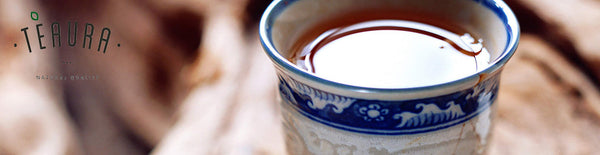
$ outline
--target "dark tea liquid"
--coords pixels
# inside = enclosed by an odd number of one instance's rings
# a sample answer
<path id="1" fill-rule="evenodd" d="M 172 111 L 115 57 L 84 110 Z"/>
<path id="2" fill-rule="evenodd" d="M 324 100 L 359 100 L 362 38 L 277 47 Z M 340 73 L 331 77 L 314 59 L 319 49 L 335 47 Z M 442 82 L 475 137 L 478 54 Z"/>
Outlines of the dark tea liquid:
<path id="1" fill-rule="evenodd" d="M 396 14 L 392 17 L 385 17 L 385 13 L 376 14 L 370 17 L 367 12 L 354 16 L 342 17 L 318 24 L 297 41 L 292 48 L 293 52 L 289 60 L 300 67 L 324 79 L 346 84 L 365 87 L 382 88 L 406 88 L 433 85 L 452 81 L 469 76 L 488 66 L 490 59 L 490 55 L 483 45 L 482 40 L 458 27 L 446 22 L 439 23 L 426 17 L 403 18 Z"/>

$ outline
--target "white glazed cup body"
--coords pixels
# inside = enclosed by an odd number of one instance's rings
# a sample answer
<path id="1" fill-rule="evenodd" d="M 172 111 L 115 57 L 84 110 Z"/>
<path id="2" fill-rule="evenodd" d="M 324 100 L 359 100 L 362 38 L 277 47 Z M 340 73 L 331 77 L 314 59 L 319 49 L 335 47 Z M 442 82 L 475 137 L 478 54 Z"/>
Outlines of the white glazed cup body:
<path id="1" fill-rule="evenodd" d="M 501 70 L 516 50 L 520 33 L 520 29 L 516 17 L 506 4 L 500 0 L 321 0 L 275 0 L 267 9 L 261 20 L 259 32 L 264 49 L 276 68 L 279 81 L 280 102 L 282 107 L 283 123 L 288 153 L 293 154 L 396 154 L 400 153 L 415 154 L 480 154 L 484 152 L 489 139 Z M 486 47 L 490 53 L 492 62 L 490 66 L 472 75 L 446 83 L 422 87 L 397 89 L 384 89 L 353 86 L 323 79 L 295 66 L 286 59 L 290 52 L 291 44 L 301 35 L 303 30 L 320 21 L 341 12 L 359 9 L 374 9 L 372 8 L 398 9 L 417 12 L 423 12 L 451 20 L 468 30 L 476 33 L 487 42 Z"/>

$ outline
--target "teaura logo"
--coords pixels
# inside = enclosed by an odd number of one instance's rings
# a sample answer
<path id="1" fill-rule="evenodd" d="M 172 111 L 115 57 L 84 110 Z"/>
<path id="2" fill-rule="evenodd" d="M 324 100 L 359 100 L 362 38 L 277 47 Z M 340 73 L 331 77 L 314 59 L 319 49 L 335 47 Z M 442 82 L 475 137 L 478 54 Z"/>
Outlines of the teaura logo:
<path id="1" fill-rule="evenodd" d="M 54 22 L 50 24 L 50 40 L 52 40 L 52 48 L 59 47 L 63 46 L 63 41 L 67 41 L 68 46 L 73 47 L 78 46 L 78 38 L 80 38 L 77 33 L 80 26 L 78 22 L 69 21 L 65 27 L 64 23 Z M 94 48 L 99 52 L 106 53 L 107 47 L 109 43 L 111 32 L 110 28 L 104 27 L 99 33 L 95 33 L 95 29 L 94 25 L 89 23 L 81 24 L 83 27 L 83 39 L 79 46 L 83 48 L 92 49 L 92 43 L 94 40 L 94 34 L 99 38 L 97 41 L 97 48 Z M 35 34 L 33 38 L 39 45 L 39 49 L 43 50 L 47 48 L 47 46 L 43 44 L 46 36 L 44 32 L 40 31 L 40 28 L 45 26 L 41 23 L 35 24 Z M 25 27 L 21 29 L 24 34 L 28 49 L 30 54 L 32 53 L 30 32 L 30 27 Z M 30 16 L 32 20 L 37 21 L 40 19 L 38 12 L 31 12 Z M 66 26 L 67 28 L 66 36 L 64 36 L 65 32 L 64 32 Z M 17 47 L 16 42 L 13 47 Z M 120 43 L 116 46 L 120 47 Z"/>

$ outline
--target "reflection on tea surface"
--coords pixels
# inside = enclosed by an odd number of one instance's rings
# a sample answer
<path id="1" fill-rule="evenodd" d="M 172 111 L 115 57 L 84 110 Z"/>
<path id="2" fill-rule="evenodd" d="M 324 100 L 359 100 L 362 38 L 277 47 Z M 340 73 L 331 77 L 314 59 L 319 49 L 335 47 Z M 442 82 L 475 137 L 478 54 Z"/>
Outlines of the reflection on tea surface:
<path id="1" fill-rule="evenodd" d="M 294 64 L 323 78 L 341 83 L 365 87 L 386 88 L 406 88 L 433 85 L 448 82 L 468 76 L 487 66 L 490 58 L 488 51 L 483 46 L 483 40 L 475 38 L 468 33 L 457 33 L 438 27 L 418 22 L 403 20 L 370 20 L 328 30 L 310 41 L 299 41 L 299 43 L 305 42 L 304 46 L 299 44 L 291 60 Z"/>

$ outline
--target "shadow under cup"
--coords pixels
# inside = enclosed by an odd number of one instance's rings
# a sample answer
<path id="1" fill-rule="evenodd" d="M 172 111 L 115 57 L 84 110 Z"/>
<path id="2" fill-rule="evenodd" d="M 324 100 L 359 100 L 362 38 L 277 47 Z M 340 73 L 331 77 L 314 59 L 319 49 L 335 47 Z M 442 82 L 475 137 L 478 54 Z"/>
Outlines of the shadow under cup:
<path id="1" fill-rule="evenodd" d="M 485 151 L 492 126 L 492 120 L 500 73 L 504 64 L 510 59 L 517 47 L 520 29 L 515 16 L 505 3 L 499 0 L 321 0 L 276 0 L 267 9 L 261 20 L 260 27 L 260 39 L 267 54 L 274 63 L 279 81 L 279 87 L 287 149 L 290 154 L 393 154 L 402 153 L 437 154 L 479 154 Z M 291 53 L 291 47 L 304 31 L 319 22 L 337 14 L 354 10 L 387 8 L 413 12 L 423 12 L 452 21 L 468 31 L 475 33 L 484 40 L 491 57 L 490 65 L 474 74 L 447 83 L 411 88 L 385 89 L 353 86 L 326 80 L 297 67 L 286 59 Z"/>

